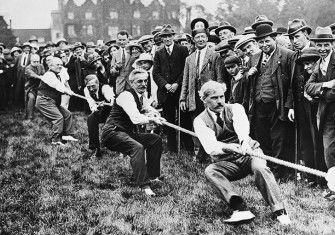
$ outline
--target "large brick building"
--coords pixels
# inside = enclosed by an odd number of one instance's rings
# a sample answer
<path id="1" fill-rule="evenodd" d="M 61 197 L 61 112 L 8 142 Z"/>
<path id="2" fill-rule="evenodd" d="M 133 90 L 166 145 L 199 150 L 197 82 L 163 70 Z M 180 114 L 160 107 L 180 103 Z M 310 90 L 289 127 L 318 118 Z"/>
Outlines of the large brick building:
<path id="1" fill-rule="evenodd" d="M 180 0 L 92 0 L 87 0 L 81 5 L 77 5 L 74 0 L 59 0 L 59 11 L 53 12 L 53 22 L 60 22 L 61 24 L 52 24 L 52 34 L 54 42 L 60 37 L 64 37 L 71 42 L 79 41 L 95 41 L 99 39 L 109 40 L 115 39 L 118 31 L 124 29 L 128 31 L 135 38 L 141 35 L 150 33 L 155 26 L 170 23 L 178 32 L 182 28 L 179 20 L 180 8 Z"/>

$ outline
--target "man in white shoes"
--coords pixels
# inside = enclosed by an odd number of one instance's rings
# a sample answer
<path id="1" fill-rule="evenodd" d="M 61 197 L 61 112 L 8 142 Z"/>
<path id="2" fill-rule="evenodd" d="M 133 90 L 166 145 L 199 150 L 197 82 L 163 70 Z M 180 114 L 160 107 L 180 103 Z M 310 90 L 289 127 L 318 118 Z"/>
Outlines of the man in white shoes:
<path id="1" fill-rule="evenodd" d="M 63 63 L 61 59 L 54 57 L 51 61 L 49 66 L 49 70 L 41 77 L 41 82 L 38 88 L 36 103 L 36 107 L 41 113 L 44 116 L 53 124 L 52 130 L 53 134 L 52 133 L 51 143 L 55 145 L 59 145 L 64 146 L 67 141 L 79 141 L 73 137 L 73 125 L 72 116 L 71 112 L 62 106 L 61 105 L 61 98 L 62 94 L 73 95 L 73 92 L 65 86 L 62 82 L 59 74 L 62 68 Z"/>
<path id="2" fill-rule="evenodd" d="M 155 124 L 159 124 L 166 119 L 161 118 L 157 110 L 150 106 L 150 102 L 146 96 L 148 76 L 147 71 L 142 69 L 135 69 L 130 73 L 129 78 L 131 89 L 121 92 L 116 99 L 105 124 L 102 130 L 102 144 L 110 150 L 120 152 L 130 157 L 130 162 L 133 172 L 133 177 L 136 185 L 141 188 L 146 195 L 151 196 L 156 196 L 150 187 L 150 181 L 159 179 L 160 175 L 160 161 L 162 153 L 162 140 L 159 135 L 152 133 L 144 133 L 140 131 L 137 125 Z"/>
<path id="3" fill-rule="evenodd" d="M 291 223 L 284 206 L 279 188 L 271 171 L 266 165 L 266 161 L 262 159 L 245 155 L 229 152 L 223 150 L 223 143 L 227 144 L 234 149 L 238 149 L 245 153 L 252 150 L 258 152 L 263 152 L 259 147 L 259 143 L 249 137 L 249 121 L 242 105 L 238 104 L 226 104 L 224 96 L 226 89 L 225 85 L 214 81 L 208 81 L 200 89 L 200 97 L 206 108 L 202 113 L 195 118 L 194 123 L 194 129 L 206 153 L 210 155 L 213 161 L 205 170 L 206 177 L 214 186 L 219 191 L 221 195 L 234 211 L 231 217 L 224 222 L 229 223 L 237 223 L 251 220 L 255 217 L 253 213 L 249 211 L 243 199 L 234 189 L 230 181 L 240 180 L 250 174 L 254 175 L 256 185 L 265 200 L 270 206 L 274 216 L 281 224 L 287 225 Z"/>

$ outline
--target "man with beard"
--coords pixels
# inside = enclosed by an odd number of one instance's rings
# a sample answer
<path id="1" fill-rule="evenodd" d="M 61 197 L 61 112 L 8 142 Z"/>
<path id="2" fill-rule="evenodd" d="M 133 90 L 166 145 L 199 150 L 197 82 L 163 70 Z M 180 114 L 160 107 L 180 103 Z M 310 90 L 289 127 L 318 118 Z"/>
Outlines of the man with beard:
<path id="1" fill-rule="evenodd" d="M 313 97 L 319 97 L 320 100 L 317 114 L 318 120 L 318 126 L 319 130 L 322 134 L 323 138 L 324 153 L 326 165 L 328 169 L 335 166 L 335 90 L 335 54 L 333 50 L 333 43 L 335 39 L 329 26 L 327 27 L 317 27 L 315 33 L 315 38 L 310 39 L 315 42 L 315 44 L 321 58 L 317 63 L 316 68 L 305 86 L 306 93 Z"/>
<path id="2" fill-rule="evenodd" d="M 271 24 L 261 24 L 256 27 L 256 35 L 255 39 L 260 47 L 261 51 L 251 57 L 249 64 L 250 68 L 248 72 L 249 86 L 248 90 L 249 106 L 247 112 L 250 118 L 251 124 L 254 128 L 255 139 L 260 143 L 262 149 L 267 155 L 271 155 L 276 158 L 292 162 L 293 158 L 286 153 L 285 142 L 287 127 L 287 113 L 285 106 L 287 99 L 287 95 L 290 83 L 294 53 L 288 49 L 277 46 L 275 40 L 276 32 L 273 32 Z M 275 165 L 277 174 L 281 177 L 287 177 L 287 169 Z"/>
<path id="3" fill-rule="evenodd" d="M 160 35 L 164 43 L 164 47 L 155 53 L 153 69 L 153 78 L 158 87 L 157 93 L 158 103 L 163 107 L 163 116 L 169 123 L 176 123 L 176 116 L 179 115 L 179 99 L 183 76 L 183 72 L 186 58 L 188 55 L 188 49 L 173 42 L 173 38 L 175 33 L 170 25 L 167 25 L 161 30 Z M 167 142 L 167 147 L 168 151 L 176 153 L 178 151 L 177 146 L 177 138 L 175 129 L 166 126 Z M 192 139 L 189 135 L 181 134 L 181 142 L 185 144 L 185 149 L 189 151 L 193 151 Z M 180 119 L 181 120 L 186 119 L 188 114 L 182 113 Z"/>
<path id="4" fill-rule="evenodd" d="M 207 154 L 211 157 L 214 163 L 210 164 L 205 170 L 206 177 L 219 193 L 221 198 L 233 209 L 233 213 L 229 219 L 224 220 L 225 223 L 235 223 L 252 220 L 255 216 L 248 208 L 242 197 L 236 192 L 230 181 L 240 180 L 250 174 L 253 174 L 255 178 L 255 184 L 263 196 L 264 200 L 270 205 L 274 218 L 283 225 L 287 225 L 291 223 L 284 206 L 280 190 L 272 173 L 266 164 L 265 160 L 247 155 L 245 153 L 252 150 L 259 153 L 262 153 L 258 142 L 249 137 L 249 124 L 247 116 L 243 108 L 240 104 L 225 104 L 224 92 L 226 91 L 225 85 L 214 81 L 208 81 L 200 88 L 200 96 L 206 108 L 200 115 L 195 118 L 194 125 L 194 130 Z M 225 151 L 223 143 L 234 149 L 240 149 L 243 154 L 239 154 Z"/>
<path id="5" fill-rule="evenodd" d="M 134 178 L 136 185 L 142 189 L 146 195 L 151 196 L 157 195 L 150 189 L 150 182 L 155 181 L 160 181 L 160 162 L 162 151 L 162 140 L 159 135 L 151 133 L 144 133 L 137 131 L 136 125 L 151 124 L 160 124 L 163 119 L 159 116 L 159 112 L 150 106 L 145 95 L 147 88 L 147 82 L 148 76 L 147 71 L 140 69 L 136 69 L 131 72 L 129 78 L 131 89 L 123 92 L 117 97 L 109 116 L 102 130 L 102 144 L 112 151 L 117 151 L 129 156 Z"/>

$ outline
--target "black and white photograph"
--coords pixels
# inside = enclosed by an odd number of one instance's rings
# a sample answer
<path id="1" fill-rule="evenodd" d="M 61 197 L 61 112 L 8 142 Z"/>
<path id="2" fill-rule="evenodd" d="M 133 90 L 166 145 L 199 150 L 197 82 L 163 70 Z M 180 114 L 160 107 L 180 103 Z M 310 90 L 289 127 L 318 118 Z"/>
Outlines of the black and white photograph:
<path id="1" fill-rule="evenodd" d="M 105 235 L 244 234 L 335 234 L 335 4 L 332 0 L 67 0 L 0 0 L 0 235 L 47 235 L 70 234 Z"/>

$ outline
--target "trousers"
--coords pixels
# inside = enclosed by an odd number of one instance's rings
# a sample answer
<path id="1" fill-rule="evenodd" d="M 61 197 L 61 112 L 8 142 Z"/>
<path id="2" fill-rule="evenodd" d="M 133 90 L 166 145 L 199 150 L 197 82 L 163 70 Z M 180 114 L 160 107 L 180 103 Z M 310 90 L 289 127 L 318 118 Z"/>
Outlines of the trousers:
<path id="1" fill-rule="evenodd" d="M 106 106 L 105 105 L 102 109 L 92 113 L 88 116 L 87 123 L 88 127 L 89 143 L 89 148 L 92 149 L 100 148 L 99 131 L 99 124 L 101 123 L 105 123 L 108 116 L 110 112 L 111 108 L 112 107 Z"/>
<path id="2" fill-rule="evenodd" d="M 256 157 L 238 155 L 235 159 L 232 159 L 226 162 L 225 160 L 210 164 L 205 170 L 205 174 L 207 178 L 211 183 L 219 192 L 223 198 L 233 209 L 237 209 L 239 207 L 233 202 L 239 201 L 243 201 L 239 195 L 235 191 L 230 181 L 235 181 L 243 178 L 250 174 L 253 174 L 255 179 L 255 183 L 258 189 L 261 193 L 265 201 L 269 204 L 272 211 L 274 212 L 285 208 L 281 198 L 280 190 L 272 173 L 266 165 L 266 161 L 262 159 L 254 158 Z M 236 198 L 240 198 L 240 200 L 236 200 Z"/>
<path id="3" fill-rule="evenodd" d="M 73 135 L 73 118 L 71 112 L 65 108 L 61 106 L 56 104 L 56 102 L 52 99 L 48 97 L 40 96 L 38 95 L 36 99 L 36 107 L 40 112 L 43 116 L 44 116 L 53 124 L 52 129 L 52 139 L 60 138 L 63 135 Z"/>
<path id="4" fill-rule="evenodd" d="M 328 112 L 328 113 L 325 118 L 325 121 L 323 129 L 323 136 L 324 150 L 325 162 L 328 169 L 335 166 L 335 112 Z"/>
<path id="5" fill-rule="evenodd" d="M 160 176 L 160 162 L 162 151 L 162 140 L 160 136 L 156 134 L 148 133 L 127 133 L 122 131 L 118 131 L 108 130 L 105 125 L 102 135 L 102 144 L 110 150 L 120 152 L 126 155 L 130 156 L 130 163 L 132 168 L 135 181 L 137 186 L 142 187 L 149 184 L 149 179 L 156 178 Z"/>

